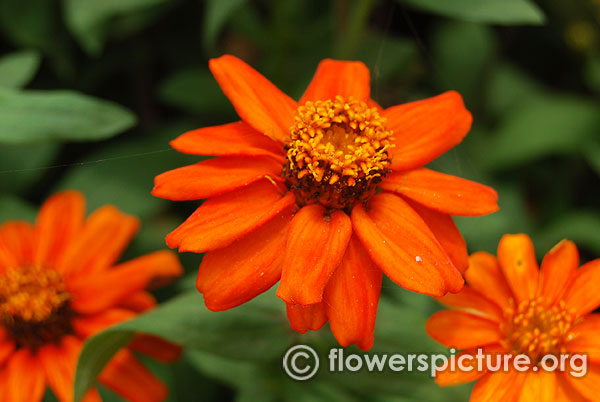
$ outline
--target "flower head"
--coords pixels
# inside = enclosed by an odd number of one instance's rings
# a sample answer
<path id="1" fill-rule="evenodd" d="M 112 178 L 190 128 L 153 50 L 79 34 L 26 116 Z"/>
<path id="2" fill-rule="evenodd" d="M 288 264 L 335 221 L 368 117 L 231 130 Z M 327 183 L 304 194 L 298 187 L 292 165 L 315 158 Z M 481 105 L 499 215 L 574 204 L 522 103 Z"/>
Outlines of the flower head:
<path id="1" fill-rule="evenodd" d="M 73 400 L 73 384 L 76 364 L 84 340 L 109 326 L 131 318 L 155 305 L 155 300 L 145 289 L 157 280 L 172 278 L 180 274 L 182 269 L 175 255 L 168 251 L 158 251 L 115 266 L 118 258 L 137 230 L 139 221 L 107 205 L 95 211 L 86 220 L 84 199 L 79 192 L 67 191 L 53 196 L 44 203 L 34 225 L 21 221 L 10 221 L 0 225 L 0 388 L 6 401 L 41 401 L 47 385 L 61 402 Z M 121 350 L 101 374 L 100 380 L 103 384 L 132 401 L 159 401 L 165 399 L 167 390 L 164 385 L 150 373 L 132 353 L 137 350 L 162 360 L 172 360 L 178 356 L 179 348 L 157 338 L 139 335 L 127 348 Z M 93 389 L 85 397 L 90 400 L 100 400 L 97 392 Z"/>
<path id="2" fill-rule="evenodd" d="M 299 103 L 293 100 L 244 62 L 230 55 L 210 60 L 211 71 L 243 121 L 191 131 L 172 141 L 172 146 L 182 152 L 201 155 L 213 155 L 218 157 L 156 176 L 153 195 L 172 200 L 208 199 L 180 226 L 167 237 L 167 244 L 182 251 L 205 252 L 196 284 L 210 310 L 224 310 L 246 302 L 281 280 L 277 295 L 286 302 L 291 326 L 299 332 L 320 328 L 327 320 L 341 345 L 357 344 L 365 350 L 371 347 L 383 272 L 406 289 L 433 295 L 459 291 L 463 285 L 461 273 L 468 263 L 465 244 L 450 215 L 482 215 L 496 211 L 496 191 L 486 186 L 421 167 L 460 142 L 470 128 L 471 118 L 458 93 L 450 92 L 428 99 L 384 109 L 370 99 L 369 71 L 361 62 L 323 61 Z"/>
<path id="3" fill-rule="evenodd" d="M 598 352 L 600 315 L 590 313 L 600 305 L 600 294 L 597 290 L 597 280 L 600 276 L 600 258 L 579 267 L 579 258 L 576 246 L 566 239 L 554 247 L 544 258 L 540 268 L 537 263 L 532 243 L 528 235 L 504 235 L 498 246 L 498 257 L 484 252 L 475 253 L 469 257 L 469 267 L 465 273 L 467 283 L 461 293 L 440 297 L 439 302 L 453 309 L 436 312 L 428 321 L 426 327 L 430 336 L 446 346 L 464 350 L 462 354 L 474 355 L 479 347 L 490 353 L 506 356 L 526 355 L 530 364 L 523 373 L 513 369 L 506 371 L 482 370 L 442 371 L 437 373 L 436 382 L 441 385 L 453 385 L 477 380 L 470 401 L 587 401 L 597 400 L 597 385 L 600 378 L 600 356 Z M 573 376 L 568 363 L 563 370 L 547 371 L 541 364 L 545 357 L 587 355 L 589 362 L 586 376 Z"/>

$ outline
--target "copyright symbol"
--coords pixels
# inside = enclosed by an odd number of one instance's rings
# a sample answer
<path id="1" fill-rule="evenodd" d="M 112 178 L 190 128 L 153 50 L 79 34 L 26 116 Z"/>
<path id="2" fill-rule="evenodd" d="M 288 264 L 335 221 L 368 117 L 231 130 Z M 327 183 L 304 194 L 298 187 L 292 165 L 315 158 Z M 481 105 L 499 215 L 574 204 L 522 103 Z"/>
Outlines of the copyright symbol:
<path id="1" fill-rule="evenodd" d="M 306 345 L 296 345 L 287 350 L 287 351 L 283 358 L 283 368 L 287 375 L 293 379 L 300 381 L 308 380 L 315 375 L 319 367 L 319 359 L 317 354 L 314 349 Z"/>

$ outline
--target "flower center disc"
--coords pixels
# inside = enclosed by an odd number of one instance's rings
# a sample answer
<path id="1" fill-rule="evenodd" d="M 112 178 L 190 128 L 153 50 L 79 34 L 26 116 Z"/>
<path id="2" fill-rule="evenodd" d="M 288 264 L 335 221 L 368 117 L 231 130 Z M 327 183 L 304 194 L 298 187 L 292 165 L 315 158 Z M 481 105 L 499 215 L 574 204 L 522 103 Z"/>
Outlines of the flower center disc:
<path id="1" fill-rule="evenodd" d="M 574 315 L 566 310 L 564 301 L 549 308 L 542 297 L 540 298 L 522 302 L 517 308 L 509 308 L 505 311 L 508 320 L 505 328 L 506 340 L 513 351 L 528 355 L 535 364 L 545 355 L 551 354 L 556 355 L 566 353 L 564 344 L 572 338 L 571 328 L 574 320 Z"/>
<path id="2" fill-rule="evenodd" d="M 26 346 L 34 349 L 48 342 L 55 342 L 66 333 L 70 332 L 70 311 L 68 307 L 68 303 L 70 296 L 67 292 L 62 276 L 57 271 L 36 266 L 21 268 L 8 269 L 0 277 L 0 324 L 6 328 L 20 346 Z"/>
<path id="3" fill-rule="evenodd" d="M 290 130 L 292 140 L 286 146 L 288 162 L 282 169 L 288 188 L 295 192 L 299 206 L 318 202 L 327 208 L 340 209 L 350 208 L 354 203 L 368 200 L 375 192 L 375 186 L 390 170 L 390 158 L 388 153 L 392 146 L 392 131 L 385 128 L 385 119 L 380 116 L 376 108 L 371 108 L 364 102 L 352 98 L 346 99 L 338 96 L 333 100 L 307 102 L 298 108 L 294 125 Z"/>

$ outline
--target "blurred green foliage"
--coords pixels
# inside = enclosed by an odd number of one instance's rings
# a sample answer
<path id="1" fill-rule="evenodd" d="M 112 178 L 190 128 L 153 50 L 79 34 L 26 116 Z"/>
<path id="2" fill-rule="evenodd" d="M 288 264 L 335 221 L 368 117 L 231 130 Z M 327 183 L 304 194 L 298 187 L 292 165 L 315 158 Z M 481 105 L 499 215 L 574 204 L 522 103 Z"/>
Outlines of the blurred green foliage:
<path id="1" fill-rule="evenodd" d="M 600 5 L 592 0 L 445 0 L 208 0 L 201 2 L 178 0 L 29 0 L 26 8 L 20 0 L 0 0 L 0 220 L 33 219 L 40 202 L 59 189 L 74 188 L 85 192 L 90 210 L 108 202 L 142 218 L 142 231 L 128 253 L 134 255 L 164 247 L 164 236 L 188 215 L 198 203 L 170 203 L 149 196 L 155 174 L 200 160 L 171 150 L 167 142 L 186 130 L 235 120 L 235 113 L 208 72 L 207 59 L 226 53 L 236 54 L 252 64 L 290 95 L 300 97 L 321 58 L 332 57 L 363 60 L 372 71 L 372 97 L 385 107 L 457 88 L 475 117 L 472 131 L 462 144 L 430 164 L 432 168 L 492 185 L 499 191 L 501 211 L 482 218 L 456 219 L 471 250 L 494 251 L 503 233 L 526 232 L 533 236 L 540 257 L 564 236 L 578 242 L 584 262 L 600 255 Z M 335 341 L 327 329 L 302 336 L 288 329 L 282 304 L 271 292 L 238 309 L 221 313 L 208 312 L 193 287 L 200 255 L 181 256 L 189 275 L 157 296 L 162 299 L 181 293 L 150 314 L 112 329 L 89 342 L 77 379 L 80 393 L 116 347 L 127 341 L 132 331 L 145 330 L 187 345 L 183 360 L 172 366 L 149 364 L 172 388 L 171 400 L 301 401 L 328 400 L 399 402 L 468 400 L 469 386 L 439 389 L 425 373 L 321 373 L 308 383 L 297 383 L 284 376 L 280 359 L 287 346 L 298 342 L 311 344 L 324 356 Z M 424 335 L 424 320 L 439 307 L 428 297 L 408 293 L 386 280 L 378 316 L 374 352 L 411 353 L 443 350 Z M 106 400 L 119 399 L 102 388 Z"/>

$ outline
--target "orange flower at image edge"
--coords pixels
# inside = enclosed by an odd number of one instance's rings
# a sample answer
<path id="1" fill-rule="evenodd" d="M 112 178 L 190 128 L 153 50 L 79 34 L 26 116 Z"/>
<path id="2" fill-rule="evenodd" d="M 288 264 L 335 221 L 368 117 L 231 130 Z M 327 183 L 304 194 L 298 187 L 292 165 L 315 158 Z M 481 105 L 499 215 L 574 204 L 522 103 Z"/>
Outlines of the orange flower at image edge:
<path id="1" fill-rule="evenodd" d="M 581 377 L 570 375 L 568 366 L 561 372 L 546 372 L 535 366 L 523 373 L 512 369 L 507 372 L 445 371 L 436 373 L 436 382 L 443 386 L 461 384 L 477 380 L 469 401 L 504 402 L 520 401 L 559 402 L 597 401 L 599 397 L 600 371 L 600 314 L 591 314 L 600 304 L 598 281 L 600 277 L 600 258 L 579 267 L 579 255 L 576 247 L 571 241 L 563 240 L 544 256 L 540 270 L 536 261 L 533 245 L 528 235 L 504 235 L 499 244 L 497 258 L 485 252 L 474 253 L 469 259 L 469 268 L 464 272 L 467 284 L 460 293 L 437 298 L 440 302 L 453 309 L 436 312 L 427 322 L 426 329 L 430 336 L 445 346 L 465 350 L 461 353 L 474 355 L 476 349 L 482 348 L 485 352 L 511 355 L 524 354 L 536 365 L 545 355 L 588 355 L 587 374 Z"/>
<path id="2" fill-rule="evenodd" d="M 497 193 L 490 187 L 420 167 L 460 143 L 470 129 L 472 118 L 458 93 L 448 92 L 432 98 L 383 109 L 370 99 L 369 71 L 363 63 L 322 60 L 313 79 L 298 103 L 241 60 L 228 55 L 210 61 L 211 71 L 243 121 L 186 132 L 170 144 L 184 153 L 219 157 L 157 175 L 153 195 L 172 200 L 208 199 L 180 226 L 166 237 L 168 245 L 182 252 L 205 252 L 196 283 L 209 309 L 216 311 L 237 307 L 280 282 L 277 295 L 287 303 L 287 312 L 292 328 L 302 333 L 318 329 L 328 321 L 335 336 L 342 345 L 356 344 L 364 350 L 371 347 L 383 272 L 405 289 L 437 296 L 461 290 L 464 282 L 461 273 L 467 266 L 466 246 L 450 215 L 476 216 L 497 211 Z"/>
<path id="3" fill-rule="evenodd" d="M 41 401 L 47 385 L 61 402 L 72 401 L 75 369 L 84 340 L 107 327 L 131 318 L 155 306 L 156 300 L 144 289 L 149 285 L 181 275 L 182 269 L 175 254 L 169 251 L 158 251 L 118 265 L 114 265 L 140 225 L 136 218 L 122 213 L 112 206 L 104 206 L 85 218 L 85 202 L 80 192 L 68 191 L 53 196 L 44 203 L 34 225 L 21 221 L 6 222 L 0 228 L 0 400 L 6 402 Z M 131 401 L 160 401 L 166 397 L 167 389 L 134 355 L 133 351 L 142 352 L 162 361 L 171 361 L 179 357 L 179 348 L 155 337 L 139 335 L 130 345 L 117 353 L 98 378 L 102 384 Z M 86 401 L 101 400 L 98 392 L 92 389 L 86 396 Z"/>

